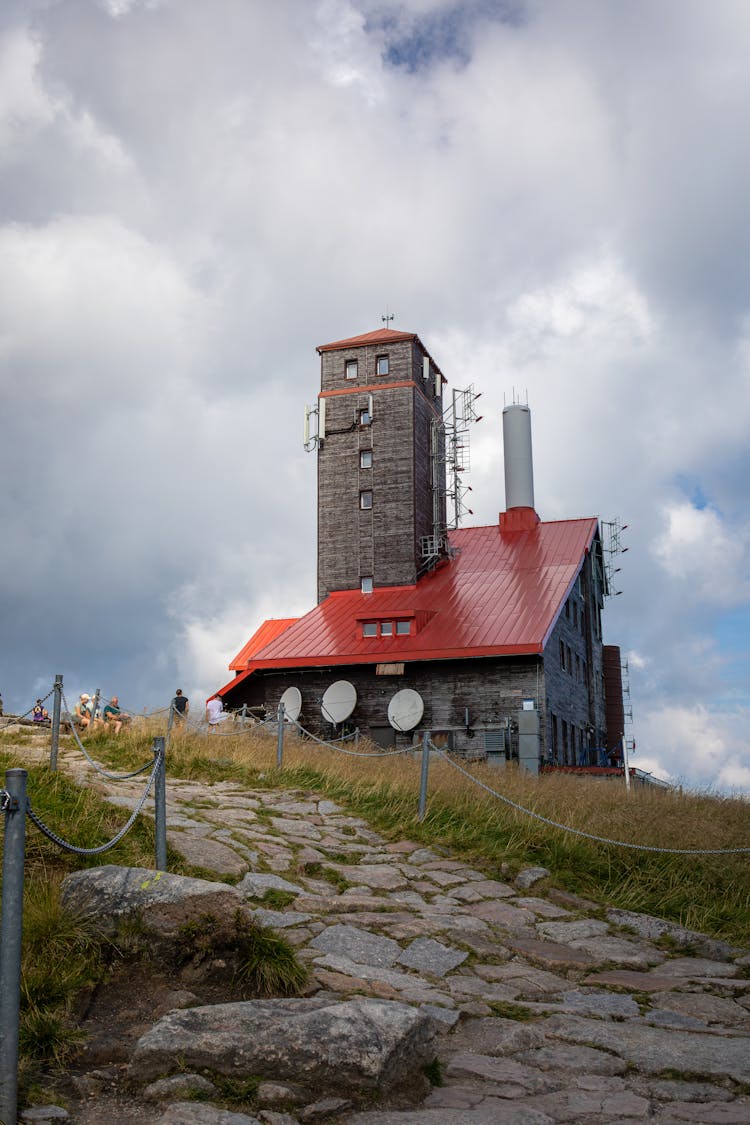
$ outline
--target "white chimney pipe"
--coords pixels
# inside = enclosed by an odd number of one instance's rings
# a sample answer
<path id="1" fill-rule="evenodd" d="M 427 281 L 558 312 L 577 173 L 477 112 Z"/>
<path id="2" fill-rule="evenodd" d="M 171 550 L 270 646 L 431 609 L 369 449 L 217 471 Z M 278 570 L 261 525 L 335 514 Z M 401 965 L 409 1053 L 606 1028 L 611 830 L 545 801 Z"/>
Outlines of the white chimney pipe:
<path id="1" fill-rule="evenodd" d="M 526 404 L 512 404 L 503 409 L 503 438 L 506 509 L 525 508 L 534 509 L 533 465 L 532 452 L 530 409 Z"/>

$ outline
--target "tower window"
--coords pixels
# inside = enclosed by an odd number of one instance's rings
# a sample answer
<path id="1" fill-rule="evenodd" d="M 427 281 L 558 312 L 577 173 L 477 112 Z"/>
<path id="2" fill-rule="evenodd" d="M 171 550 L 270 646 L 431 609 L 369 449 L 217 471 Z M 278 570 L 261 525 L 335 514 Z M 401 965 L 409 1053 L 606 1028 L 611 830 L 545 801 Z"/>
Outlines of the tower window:
<path id="1" fill-rule="evenodd" d="M 359 425 L 363 426 L 367 426 L 371 424 L 371 417 L 369 408 L 360 409 L 358 415 Z"/>
<path id="2" fill-rule="evenodd" d="M 367 469 L 372 468 L 372 450 L 362 450 L 360 453 L 360 468 Z"/>
<path id="3" fill-rule="evenodd" d="M 345 364 L 345 377 L 348 379 L 356 379 L 358 374 L 358 364 L 356 359 L 351 360 L 347 360 Z"/>
<path id="4" fill-rule="evenodd" d="M 361 592 L 365 594 L 369 594 L 373 592 L 373 576 L 363 576 L 361 579 Z"/>
<path id="5" fill-rule="evenodd" d="M 388 355 L 382 355 L 376 357 L 376 372 L 378 376 L 384 376 L 389 374 L 389 359 Z"/>
<path id="6" fill-rule="evenodd" d="M 371 490 L 360 491 L 360 509 L 364 510 L 368 510 L 372 509 L 373 503 L 373 494 Z"/>

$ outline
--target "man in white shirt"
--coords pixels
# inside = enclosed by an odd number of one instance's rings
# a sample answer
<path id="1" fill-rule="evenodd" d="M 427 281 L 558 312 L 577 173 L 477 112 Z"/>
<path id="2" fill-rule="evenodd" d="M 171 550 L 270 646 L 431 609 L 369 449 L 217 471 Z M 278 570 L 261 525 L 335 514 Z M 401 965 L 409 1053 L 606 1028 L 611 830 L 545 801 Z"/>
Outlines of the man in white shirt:
<path id="1" fill-rule="evenodd" d="M 223 704 L 220 698 L 215 696 L 208 700 L 206 707 L 206 717 L 208 724 L 208 733 L 217 732 L 219 723 L 221 722 L 223 708 Z"/>

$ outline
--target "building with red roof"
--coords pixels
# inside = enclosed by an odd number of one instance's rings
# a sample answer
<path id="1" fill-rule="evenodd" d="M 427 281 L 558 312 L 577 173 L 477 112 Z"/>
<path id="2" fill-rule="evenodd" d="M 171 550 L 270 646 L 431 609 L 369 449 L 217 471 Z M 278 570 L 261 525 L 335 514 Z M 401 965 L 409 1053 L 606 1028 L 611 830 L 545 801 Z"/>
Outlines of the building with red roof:
<path id="1" fill-rule="evenodd" d="M 607 590 L 597 518 L 541 522 L 534 508 L 530 416 L 526 405 L 506 407 L 503 417 L 507 509 L 491 527 L 456 527 L 458 481 L 461 453 L 464 425 L 443 403 L 445 378 L 416 334 L 383 329 L 321 346 L 321 388 L 313 414 L 318 430 L 306 438 L 318 459 L 318 604 L 302 617 L 265 621 L 229 665 L 235 677 L 218 691 L 228 708 L 247 706 L 273 714 L 283 699 L 307 729 L 326 737 L 354 725 L 384 746 L 414 741 L 426 730 L 459 752 L 520 757 L 531 770 L 544 762 L 565 765 L 592 762 L 591 748 L 618 745 L 622 731 L 607 731 L 607 715 L 623 713 L 607 702 L 600 613 Z M 618 691 L 619 654 L 608 645 L 611 693 Z"/>

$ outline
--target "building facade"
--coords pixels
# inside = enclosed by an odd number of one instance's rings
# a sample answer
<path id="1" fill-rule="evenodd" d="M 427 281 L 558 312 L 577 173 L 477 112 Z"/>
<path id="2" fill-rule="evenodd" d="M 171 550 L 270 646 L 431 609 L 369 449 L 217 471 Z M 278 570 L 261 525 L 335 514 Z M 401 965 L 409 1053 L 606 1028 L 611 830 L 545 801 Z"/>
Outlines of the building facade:
<path id="1" fill-rule="evenodd" d="M 528 407 L 514 406 L 503 412 L 507 504 L 496 525 L 447 531 L 443 400 L 444 376 L 416 334 L 386 329 L 320 346 L 321 380 L 318 401 L 318 604 L 301 618 L 265 622 L 230 664 L 235 678 L 218 691 L 228 708 L 246 706 L 271 715 L 292 688 L 301 723 L 314 734 L 328 738 L 345 728 L 331 721 L 323 701 L 328 691 L 343 681 L 354 703 L 344 722 L 384 745 L 416 742 L 424 731 L 459 753 L 500 758 L 520 757 L 529 766 L 590 764 L 592 747 L 609 747 L 614 735 L 608 733 L 607 689 L 615 691 L 612 674 L 605 685 L 601 623 L 606 584 L 598 521 L 593 518 L 543 522 L 534 508 Z M 393 706 L 407 688 L 422 706 L 418 719 L 404 730 Z"/>

